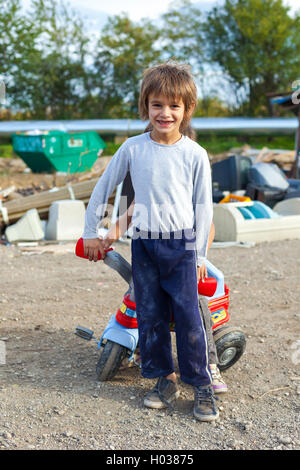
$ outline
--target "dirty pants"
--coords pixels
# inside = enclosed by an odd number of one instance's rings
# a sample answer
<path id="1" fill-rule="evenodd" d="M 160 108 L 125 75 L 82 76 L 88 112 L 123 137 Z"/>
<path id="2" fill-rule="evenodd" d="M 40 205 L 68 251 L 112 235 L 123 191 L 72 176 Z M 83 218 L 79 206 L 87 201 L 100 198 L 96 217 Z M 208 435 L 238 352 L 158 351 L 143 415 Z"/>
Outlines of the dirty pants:
<path id="1" fill-rule="evenodd" d="M 213 324 L 210 310 L 209 310 L 207 297 L 199 295 L 199 308 L 204 324 L 208 342 L 209 354 L 209 364 L 218 364 L 218 360 L 217 351 L 213 336 L 212 328 Z"/>
<path id="2" fill-rule="evenodd" d="M 202 318 L 199 311 L 197 284 L 196 258 L 194 249 L 186 249 L 186 245 L 190 240 L 185 237 L 183 230 L 180 239 L 178 237 L 178 232 L 168 234 L 171 238 L 165 239 L 166 234 L 159 234 L 157 239 L 149 238 L 153 235 L 149 233 L 145 240 L 145 233 L 132 239 L 132 269 L 139 334 L 139 342 L 142 366 L 142 376 L 149 378 L 153 378 L 170 375 L 174 371 L 169 324 L 172 312 L 175 320 L 177 353 L 181 380 L 186 383 L 195 386 L 211 384 L 211 377 L 208 362 L 208 343 Z"/>

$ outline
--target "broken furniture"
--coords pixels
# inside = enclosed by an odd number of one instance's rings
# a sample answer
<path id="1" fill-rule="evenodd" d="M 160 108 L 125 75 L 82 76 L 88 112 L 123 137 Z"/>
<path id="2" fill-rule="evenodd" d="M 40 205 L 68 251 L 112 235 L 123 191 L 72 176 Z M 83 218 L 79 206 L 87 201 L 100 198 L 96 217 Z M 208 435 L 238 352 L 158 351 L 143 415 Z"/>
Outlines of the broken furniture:
<path id="1" fill-rule="evenodd" d="M 218 202 L 224 198 L 224 191 L 234 192 L 240 190 L 245 190 L 248 183 L 248 170 L 252 164 L 252 159 L 248 157 L 236 155 L 232 155 L 225 159 L 215 163 L 212 166 L 213 201 Z"/>
<path id="2" fill-rule="evenodd" d="M 213 201 L 217 203 L 223 199 L 226 191 L 231 193 L 235 191 L 242 191 L 244 196 L 248 196 L 253 200 L 258 200 L 265 203 L 271 207 L 279 201 L 287 198 L 296 197 L 300 197 L 300 180 L 288 179 L 285 174 L 276 164 L 262 162 L 254 163 L 250 157 L 233 155 L 228 158 L 213 164 L 212 169 Z"/>
<path id="3" fill-rule="evenodd" d="M 284 173 L 276 164 L 261 162 L 252 165 L 248 170 L 248 183 L 246 189 L 245 195 L 249 196 L 252 200 L 259 200 L 272 207 L 278 202 L 288 198 L 300 197 L 300 180 L 288 179 Z"/>

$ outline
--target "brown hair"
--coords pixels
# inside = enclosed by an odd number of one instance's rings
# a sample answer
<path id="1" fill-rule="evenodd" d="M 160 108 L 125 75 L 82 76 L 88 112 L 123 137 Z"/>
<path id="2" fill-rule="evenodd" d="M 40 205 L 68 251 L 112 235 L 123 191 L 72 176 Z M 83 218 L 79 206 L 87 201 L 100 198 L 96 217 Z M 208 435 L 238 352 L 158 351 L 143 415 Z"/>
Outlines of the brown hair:
<path id="1" fill-rule="evenodd" d="M 170 98 L 176 99 L 181 98 L 184 104 L 185 114 L 180 129 L 181 133 L 185 135 L 189 135 L 191 131 L 189 124 L 194 106 L 193 106 L 197 101 L 197 91 L 195 83 L 190 71 L 190 66 L 183 64 L 178 64 L 174 62 L 168 62 L 150 68 L 145 71 L 143 80 L 141 86 L 139 101 L 139 112 L 142 120 L 146 120 L 149 118 L 148 111 L 148 98 L 151 93 L 158 95 L 162 94 Z M 151 124 L 149 124 L 144 132 L 151 130 L 152 128 Z"/>

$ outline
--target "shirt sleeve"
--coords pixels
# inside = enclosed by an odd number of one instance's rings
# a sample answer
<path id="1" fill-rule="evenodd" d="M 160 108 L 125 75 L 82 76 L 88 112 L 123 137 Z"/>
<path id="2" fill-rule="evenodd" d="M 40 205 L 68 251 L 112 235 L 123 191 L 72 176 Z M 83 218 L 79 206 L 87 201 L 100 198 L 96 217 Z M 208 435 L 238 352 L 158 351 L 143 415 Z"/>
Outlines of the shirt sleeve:
<path id="1" fill-rule="evenodd" d="M 201 266 L 206 260 L 209 235 L 211 225 L 213 216 L 212 189 L 211 170 L 207 152 L 203 149 L 196 157 L 194 168 L 193 181 L 193 198 L 194 220 L 194 228 L 196 236 L 196 244 L 197 266 Z"/>
<path id="2" fill-rule="evenodd" d="M 118 150 L 113 157 L 103 174 L 98 181 L 91 195 L 87 208 L 85 216 L 85 224 L 82 238 L 86 239 L 97 238 L 98 236 L 98 226 L 105 213 L 108 200 L 115 187 L 123 181 L 129 169 L 129 151 L 126 141 Z"/>

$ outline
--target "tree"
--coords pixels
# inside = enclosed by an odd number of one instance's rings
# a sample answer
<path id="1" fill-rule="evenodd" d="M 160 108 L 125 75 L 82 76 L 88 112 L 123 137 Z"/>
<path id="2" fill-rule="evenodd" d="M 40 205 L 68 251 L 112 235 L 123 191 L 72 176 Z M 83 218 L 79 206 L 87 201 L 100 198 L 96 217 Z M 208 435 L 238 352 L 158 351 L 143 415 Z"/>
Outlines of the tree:
<path id="1" fill-rule="evenodd" d="M 190 0 L 179 0 L 171 3 L 169 10 L 162 16 L 162 24 L 160 30 L 160 36 L 163 52 L 166 59 L 172 58 L 181 62 L 187 63 L 193 66 L 195 73 L 203 68 L 203 41 L 202 20 L 201 11 L 192 4 Z"/>
<path id="2" fill-rule="evenodd" d="M 226 103 L 223 102 L 220 98 L 213 96 L 208 96 L 199 99 L 194 113 L 193 114 L 194 117 L 226 117 L 230 115 L 230 110 Z"/>
<path id="3" fill-rule="evenodd" d="M 116 117 L 131 116 L 138 116 L 138 105 L 139 87 L 143 72 L 145 69 L 158 61 L 161 53 L 155 44 L 159 36 L 158 30 L 154 27 L 150 21 L 144 19 L 137 23 L 132 22 L 126 14 L 110 17 L 104 28 L 97 45 L 98 52 L 95 62 L 98 74 L 103 77 L 103 69 L 105 72 L 105 78 L 103 83 L 110 92 L 110 97 L 113 104 L 111 111 Z"/>
<path id="4" fill-rule="evenodd" d="M 299 49 L 300 41 L 300 16 L 293 18 L 289 15 L 289 8 L 284 6 L 282 0 L 225 0 L 224 6 L 212 9 L 207 16 L 207 21 L 203 23 L 203 29 L 205 33 L 207 58 L 218 65 L 229 78 L 237 94 L 243 87 L 246 91 L 246 100 L 242 108 L 242 112 L 252 115 L 266 114 L 270 111 L 268 99 L 265 94 L 282 89 L 286 89 L 297 76 L 300 65 Z"/>
<path id="5" fill-rule="evenodd" d="M 39 33 L 39 42 L 36 48 L 37 52 L 34 56 L 34 61 L 28 67 L 34 70 L 33 75 L 26 67 L 24 71 L 25 78 L 29 79 L 31 86 L 30 98 L 35 117 L 45 117 L 53 119 L 63 119 L 76 117 L 86 94 L 85 87 L 86 72 L 85 65 L 88 52 L 88 39 L 83 32 L 84 28 L 81 19 L 63 3 L 56 0 L 32 0 L 31 6 L 32 10 L 31 16 Z"/>
<path id="6" fill-rule="evenodd" d="M 223 116 L 228 115 L 229 110 L 221 100 L 217 98 L 217 92 L 216 87 L 219 82 L 216 77 L 211 65 L 204 61 L 205 39 L 203 29 L 204 16 L 200 9 L 189 0 L 177 0 L 172 2 L 168 11 L 162 15 L 161 36 L 161 42 L 164 56 L 167 60 L 171 58 L 190 65 L 199 91 L 200 97 L 194 116 L 203 117 L 217 115 Z"/>
<path id="7" fill-rule="evenodd" d="M 0 5 L 3 6 L 0 16 L 0 71 L 7 85 L 7 95 L 15 110 L 21 110 L 24 116 L 34 118 L 41 118 L 60 119 L 78 117 L 84 107 L 85 96 L 88 92 L 86 88 L 87 75 L 86 62 L 88 51 L 88 38 L 83 34 L 84 29 L 81 19 L 62 3 L 55 0 L 31 0 L 30 9 L 24 14 L 21 9 L 19 0 L 0 0 Z"/>
<path id="8" fill-rule="evenodd" d="M 34 49 L 38 36 L 38 32 L 33 23 L 32 19 L 26 16 L 22 15 L 20 0 L 0 0 L 0 74 L 5 83 L 7 92 L 6 95 L 9 103 L 14 103 L 16 98 L 14 88 L 15 78 L 26 63 L 30 63 L 30 59 L 34 56 Z"/>

